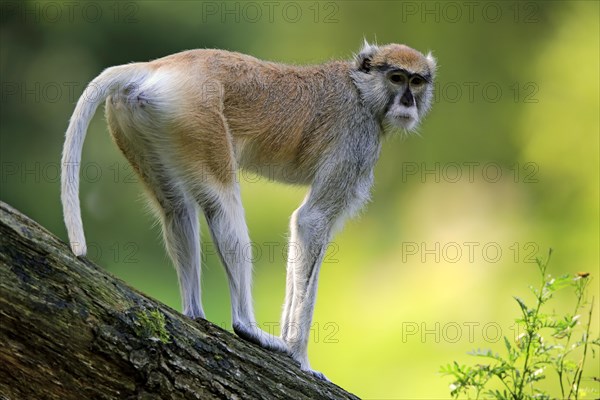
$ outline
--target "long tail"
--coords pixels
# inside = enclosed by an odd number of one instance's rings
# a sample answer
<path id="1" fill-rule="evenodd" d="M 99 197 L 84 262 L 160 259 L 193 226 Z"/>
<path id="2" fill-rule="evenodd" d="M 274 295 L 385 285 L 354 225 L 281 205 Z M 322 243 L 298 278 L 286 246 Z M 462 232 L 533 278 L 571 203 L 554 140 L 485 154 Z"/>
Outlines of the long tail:
<path id="1" fill-rule="evenodd" d="M 107 68 L 87 86 L 78 101 L 66 132 L 66 139 L 63 147 L 61 177 L 61 196 L 64 218 L 72 251 L 77 256 L 85 255 L 87 251 L 81 215 L 79 196 L 79 174 L 82 150 L 84 141 L 90 121 L 94 115 L 98 105 L 116 90 L 134 82 L 143 73 L 138 63 Z"/>

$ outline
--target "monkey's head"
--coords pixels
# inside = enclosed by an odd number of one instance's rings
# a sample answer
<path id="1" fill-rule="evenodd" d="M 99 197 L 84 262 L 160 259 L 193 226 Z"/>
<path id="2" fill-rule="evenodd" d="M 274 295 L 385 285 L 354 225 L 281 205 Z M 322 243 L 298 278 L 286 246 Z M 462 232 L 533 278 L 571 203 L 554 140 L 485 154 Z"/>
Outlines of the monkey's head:
<path id="1" fill-rule="evenodd" d="M 352 75 L 364 101 L 381 121 L 386 126 L 400 128 L 409 131 L 415 129 L 420 121 L 430 108 L 433 94 L 433 82 L 436 69 L 436 62 L 431 54 L 425 55 L 405 45 L 391 44 L 379 47 L 365 42 L 363 48 L 355 58 L 355 69 Z"/>

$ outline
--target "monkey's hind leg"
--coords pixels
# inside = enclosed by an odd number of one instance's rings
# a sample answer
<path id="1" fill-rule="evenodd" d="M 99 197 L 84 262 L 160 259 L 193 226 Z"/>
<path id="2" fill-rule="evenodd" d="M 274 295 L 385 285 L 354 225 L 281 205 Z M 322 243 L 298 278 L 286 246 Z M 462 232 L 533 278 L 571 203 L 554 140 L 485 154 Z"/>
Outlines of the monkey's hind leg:
<path id="1" fill-rule="evenodd" d="M 203 106 L 185 110 L 185 117 L 173 133 L 181 147 L 178 152 L 180 167 L 188 193 L 192 194 L 204 212 L 215 247 L 227 274 L 230 292 L 233 330 L 241 337 L 268 349 L 288 353 L 287 344 L 280 338 L 265 332 L 258 327 L 254 315 L 251 290 L 252 276 L 252 265 L 251 244 L 248 232 L 236 174 L 237 165 L 233 149 L 232 137 L 225 118 L 219 110 L 219 104 L 213 104 L 217 99 L 206 97 L 199 101 Z"/>
<path id="2" fill-rule="evenodd" d="M 201 300 L 201 288 L 200 284 L 201 264 L 199 222 L 196 202 L 187 195 L 176 177 L 169 175 L 169 169 L 162 150 L 154 146 L 151 141 L 145 140 L 143 131 L 134 128 L 131 122 L 131 104 L 110 100 L 107 101 L 106 114 L 111 135 L 142 181 L 161 223 L 165 247 L 175 267 L 179 283 L 183 313 L 192 318 L 205 318 Z"/>
<path id="3" fill-rule="evenodd" d="M 168 252 L 176 267 L 181 294 L 183 314 L 189 317 L 205 319 L 205 314 L 202 307 L 200 281 L 201 270 L 200 247 L 200 237 L 198 223 L 197 207 L 195 203 L 181 197 L 175 207 L 163 207 L 160 214 L 164 241 Z"/>
<path id="4" fill-rule="evenodd" d="M 204 195 L 199 199 L 205 214 L 208 225 L 219 256 L 225 268 L 229 284 L 231 300 L 232 322 L 233 329 L 237 335 L 264 348 L 285 353 L 289 353 L 288 347 L 282 339 L 265 332 L 259 328 L 254 315 L 251 289 L 252 281 L 252 263 L 251 244 L 245 220 L 238 183 L 234 182 L 231 186 L 210 196 Z"/>

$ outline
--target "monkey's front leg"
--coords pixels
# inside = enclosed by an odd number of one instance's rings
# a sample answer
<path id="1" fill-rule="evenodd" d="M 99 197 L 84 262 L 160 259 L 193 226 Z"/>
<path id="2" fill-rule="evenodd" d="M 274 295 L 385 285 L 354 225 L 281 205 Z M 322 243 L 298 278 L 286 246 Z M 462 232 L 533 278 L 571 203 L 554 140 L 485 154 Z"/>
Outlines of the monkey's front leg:
<path id="1" fill-rule="evenodd" d="M 290 229 L 291 233 L 287 267 L 286 296 L 282 317 L 281 337 L 287 344 L 293 358 L 300 363 L 303 370 L 308 371 L 320 379 L 326 380 L 324 375 L 311 369 L 307 354 L 307 349 L 317 290 L 318 276 L 327 246 L 335 230 L 339 228 L 346 217 L 351 215 L 361 207 L 368 197 L 373 178 L 368 162 L 353 169 L 349 169 L 332 162 L 327 165 L 316 178 L 304 203 L 292 215 Z"/>
<path id="2" fill-rule="evenodd" d="M 331 235 L 333 223 L 335 219 L 331 209 L 323 208 L 312 203 L 309 198 L 309 201 L 293 213 L 291 224 L 291 234 L 288 258 L 286 286 L 286 300 L 282 317 L 282 337 L 289 347 L 293 358 L 300 363 L 303 370 L 308 371 L 322 380 L 327 380 L 323 374 L 311 369 L 307 354 L 307 348 L 316 296 L 319 270 Z"/>

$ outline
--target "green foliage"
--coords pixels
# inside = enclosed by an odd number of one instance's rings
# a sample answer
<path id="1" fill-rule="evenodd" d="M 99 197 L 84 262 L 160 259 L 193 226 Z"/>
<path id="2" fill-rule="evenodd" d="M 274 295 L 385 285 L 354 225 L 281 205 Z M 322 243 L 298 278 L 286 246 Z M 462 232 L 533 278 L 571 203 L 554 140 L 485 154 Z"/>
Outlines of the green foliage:
<path id="1" fill-rule="evenodd" d="M 581 387 L 585 362 L 590 349 L 595 358 L 594 346 L 600 346 L 600 338 L 590 339 L 590 329 L 592 318 L 593 302 L 586 302 L 586 291 L 591 279 L 588 273 L 579 273 L 574 277 L 567 275 L 555 278 L 546 273 L 551 254 L 551 249 L 545 262 L 538 258 L 536 262 L 540 273 L 539 287 L 529 286 L 535 298 L 535 304 L 531 307 L 519 297 L 514 297 L 521 311 L 521 316 L 515 320 L 520 332 L 514 340 L 504 337 L 505 354 L 501 355 L 488 350 L 477 349 L 469 354 L 487 360 L 473 366 L 461 365 L 455 362 L 441 368 L 441 372 L 452 377 L 453 381 L 450 387 L 452 397 L 466 396 L 470 398 L 519 399 L 548 399 L 552 398 L 577 399 L 590 395 L 594 390 Z M 565 288 L 572 288 L 575 299 L 573 312 L 560 316 L 546 313 L 542 310 L 558 291 Z M 557 381 L 561 393 L 549 393 L 538 384 L 550 377 Z M 581 324 L 582 314 L 587 318 L 587 323 Z M 492 387 L 500 384 L 500 389 Z"/>
<path id="2" fill-rule="evenodd" d="M 135 313 L 137 319 L 136 324 L 137 328 L 136 333 L 139 336 L 150 340 L 159 341 L 165 344 L 170 343 L 170 336 L 166 327 L 165 315 L 157 309 L 155 310 L 142 310 Z"/>

